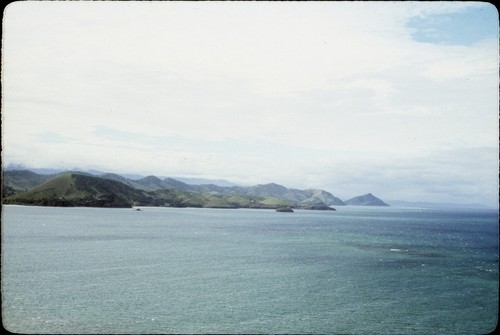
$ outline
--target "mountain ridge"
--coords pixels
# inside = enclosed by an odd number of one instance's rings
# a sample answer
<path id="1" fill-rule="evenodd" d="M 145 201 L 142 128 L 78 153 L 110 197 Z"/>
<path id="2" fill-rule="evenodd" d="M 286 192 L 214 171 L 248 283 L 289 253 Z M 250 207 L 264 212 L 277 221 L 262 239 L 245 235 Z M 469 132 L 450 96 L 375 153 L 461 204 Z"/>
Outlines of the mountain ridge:
<path id="1" fill-rule="evenodd" d="M 15 194 L 2 199 L 4 204 L 16 204 L 69 207 L 122 207 L 129 208 L 133 206 L 195 207 L 224 208 L 237 208 L 241 207 L 256 208 L 275 208 L 280 203 L 279 201 L 274 205 L 267 204 L 259 198 L 232 198 L 225 196 L 202 193 L 193 194 L 176 189 L 159 189 L 155 191 L 148 191 L 134 188 L 122 182 L 95 176 L 81 174 L 77 172 L 68 172 L 60 174 L 28 191 Z M 145 181 L 156 181 L 151 178 Z"/>
<path id="2" fill-rule="evenodd" d="M 60 206 L 64 207 L 73 206 L 98 207 L 131 207 L 127 198 L 133 198 L 136 192 L 129 186 L 118 181 L 96 177 L 86 175 L 72 172 L 64 172 L 27 191 L 4 198 L 7 202 L 47 206 Z"/>
<path id="3" fill-rule="evenodd" d="M 345 201 L 346 206 L 347 205 L 358 206 L 390 206 L 382 200 L 376 197 L 372 194 L 370 193 L 366 193 L 368 194 L 361 195 L 350 199 Z"/>
<path id="4" fill-rule="evenodd" d="M 91 200 L 98 196 L 117 196 L 124 206 L 132 205 L 177 206 L 236 208 L 242 207 L 261 208 L 275 208 L 279 206 L 292 206 L 296 208 L 319 208 L 333 206 L 342 206 L 348 204 L 323 189 L 309 189 L 301 190 L 287 187 L 275 183 L 261 184 L 250 186 L 221 186 L 213 184 L 191 185 L 169 177 L 162 179 L 153 175 L 134 180 L 115 173 L 103 173 L 99 176 L 94 175 L 80 171 L 68 171 L 52 175 L 41 175 L 28 170 L 8 170 L 2 172 L 2 197 L 5 202 L 18 202 L 22 200 L 28 203 L 39 203 L 41 198 L 45 197 L 46 202 L 58 203 L 55 198 L 68 200 L 67 196 L 71 195 L 70 199 L 78 205 L 82 205 L 83 198 L 90 204 L 95 203 Z M 39 187 L 59 177 L 58 183 L 65 184 L 65 189 L 61 188 L 58 194 L 47 192 L 48 186 Z M 77 180 L 82 183 L 80 188 L 73 188 Z M 98 185 L 92 189 L 86 188 L 87 184 Z M 80 176 L 86 176 L 88 180 L 83 182 Z M 101 203 L 102 206 L 111 206 L 112 204 Z"/>

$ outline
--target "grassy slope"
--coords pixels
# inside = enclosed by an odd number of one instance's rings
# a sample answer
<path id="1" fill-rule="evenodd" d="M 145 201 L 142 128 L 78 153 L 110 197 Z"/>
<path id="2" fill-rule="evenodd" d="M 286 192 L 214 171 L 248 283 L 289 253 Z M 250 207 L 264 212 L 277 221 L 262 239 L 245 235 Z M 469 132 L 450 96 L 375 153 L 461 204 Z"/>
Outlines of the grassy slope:
<path id="1" fill-rule="evenodd" d="M 83 175 L 68 172 L 61 174 L 50 180 L 26 192 L 11 196 L 4 199 L 4 203 L 12 203 L 57 206 L 80 206 L 103 207 L 131 207 L 131 202 L 127 199 L 132 195 L 140 196 L 135 190 L 119 182 Z"/>
<path id="2" fill-rule="evenodd" d="M 175 188 L 170 188 L 172 180 L 161 180 L 152 176 L 133 182 L 141 185 L 137 188 L 130 184 L 128 179 L 116 175 L 108 175 L 103 178 L 92 175 L 70 172 L 62 173 L 55 176 L 41 176 L 29 171 L 20 171 L 8 176 L 10 185 L 18 185 L 41 184 L 25 192 L 3 195 L 3 204 L 23 204 L 53 206 L 123 207 L 138 206 L 204 207 L 211 208 L 250 208 L 307 207 L 319 203 L 323 200 L 331 200 L 331 195 L 320 190 L 309 190 L 305 191 L 295 190 L 291 191 L 280 185 L 275 184 L 259 185 L 249 189 L 239 187 L 227 188 L 220 188 L 226 193 L 218 193 L 217 190 L 210 191 L 214 185 L 206 185 L 198 190 L 195 186 L 192 191 Z M 299 195 L 305 197 L 301 192 L 312 193 L 306 195 L 312 198 L 302 203 L 283 197 L 286 195 L 294 199 Z M 168 188 L 152 190 L 153 186 L 167 184 Z M 54 177 L 44 182 L 44 178 Z M 188 185 L 179 182 L 183 187 Z M 292 197 L 289 193 L 294 193 Z"/>
<path id="3" fill-rule="evenodd" d="M 11 171 L 3 171 L 2 176 L 2 191 L 4 196 L 7 196 L 22 192 L 24 192 L 40 185 L 46 181 L 54 177 L 54 175 L 42 175 L 26 170 L 15 170 Z"/>
<path id="4" fill-rule="evenodd" d="M 23 204 L 53 206 L 73 206 L 106 207 L 155 206 L 190 207 L 223 208 L 274 208 L 290 204 L 286 201 L 278 199 L 241 195 L 227 195 L 197 192 L 189 192 L 176 189 L 164 189 L 153 191 L 148 191 L 136 189 L 119 181 L 82 174 L 68 172 L 59 175 L 28 191 L 4 198 L 2 203 L 9 204 Z"/>

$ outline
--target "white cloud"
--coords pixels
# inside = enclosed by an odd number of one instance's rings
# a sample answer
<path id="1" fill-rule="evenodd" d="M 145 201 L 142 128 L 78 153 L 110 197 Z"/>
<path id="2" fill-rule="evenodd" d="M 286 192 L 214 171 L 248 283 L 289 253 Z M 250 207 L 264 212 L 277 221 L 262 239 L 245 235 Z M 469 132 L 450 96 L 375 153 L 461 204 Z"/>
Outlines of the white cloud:
<path id="1" fill-rule="evenodd" d="M 101 168 L 151 174 L 199 175 L 253 182 L 281 181 L 296 185 L 321 187 L 322 183 L 335 190 L 357 179 L 359 188 L 388 189 L 387 183 L 402 195 L 407 194 L 391 181 L 391 173 L 399 182 L 410 167 L 393 163 L 412 157 L 424 157 L 419 164 L 424 169 L 434 164 L 430 157 L 440 150 L 485 147 L 495 148 L 498 140 L 498 41 L 485 40 L 470 46 L 445 46 L 415 42 L 406 24 L 411 17 L 466 10 L 470 3 L 370 2 L 232 2 L 228 3 L 200 2 L 21 2 L 8 6 L 4 20 L 2 100 L 3 158 L 10 162 L 43 166 L 62 165 Z M 470 170 L 492 168 L 491 158 L 476 161 Z M 368 178 L 367 170 L 392 171 L 378 178 Z M 382 157 L 381 161 L 359 160 L 363 156 Z M 420 194 L 426 194 L 431 184 L 422 183 Z M 493 175 L 487 174 L 490 183 L 497 183 Z M 474 180 L 461 175 L 462 180 Z"/>

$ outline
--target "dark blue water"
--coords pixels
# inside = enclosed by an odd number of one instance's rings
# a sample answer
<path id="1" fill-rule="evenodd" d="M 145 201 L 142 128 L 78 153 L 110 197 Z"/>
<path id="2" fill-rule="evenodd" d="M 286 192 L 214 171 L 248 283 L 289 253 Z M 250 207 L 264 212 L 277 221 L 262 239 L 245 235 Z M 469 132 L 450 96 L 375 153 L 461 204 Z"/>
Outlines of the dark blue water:
<path id="1" fill-rule="evenodd" d="M 140 212 L 129 209 L 57 208 L 4 206 L 2 216 L 2 311 L 4 327 L 13 332 L 32 333 L 325 333 L 352 334 L 486 334 L 496 328 L 498 311 L 498 215 L 496 211 L 456 211 L 389 208 L 341 207 L 335 212 L 298 210 L 294 213 L 278 213 L 271 210 L 251 210 L 147 208 Z"/>

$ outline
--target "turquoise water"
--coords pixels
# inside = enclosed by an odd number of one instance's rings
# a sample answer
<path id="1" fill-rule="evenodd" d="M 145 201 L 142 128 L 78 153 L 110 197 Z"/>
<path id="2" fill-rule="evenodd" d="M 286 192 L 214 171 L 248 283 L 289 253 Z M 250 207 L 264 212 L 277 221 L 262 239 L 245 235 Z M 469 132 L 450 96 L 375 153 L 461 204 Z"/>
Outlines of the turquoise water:
<path id="1" fill-rule="evenodd" d="M 478 334 L 492 332 L 497 325 L 498 305 L 498 215 L 496 211 L 454 211 L 389 208 L 339 207 L 336 212 L 298 210 L 294 213 L 278 213 L 272 210 L 240 209 L 144 208 L 142 212 L 128 209 L 64 208 L 4 206 L 2 216 L 2 314 L 4 327 L 12 332 L 30 333 L 290 333 L 379 334 Z"/>

